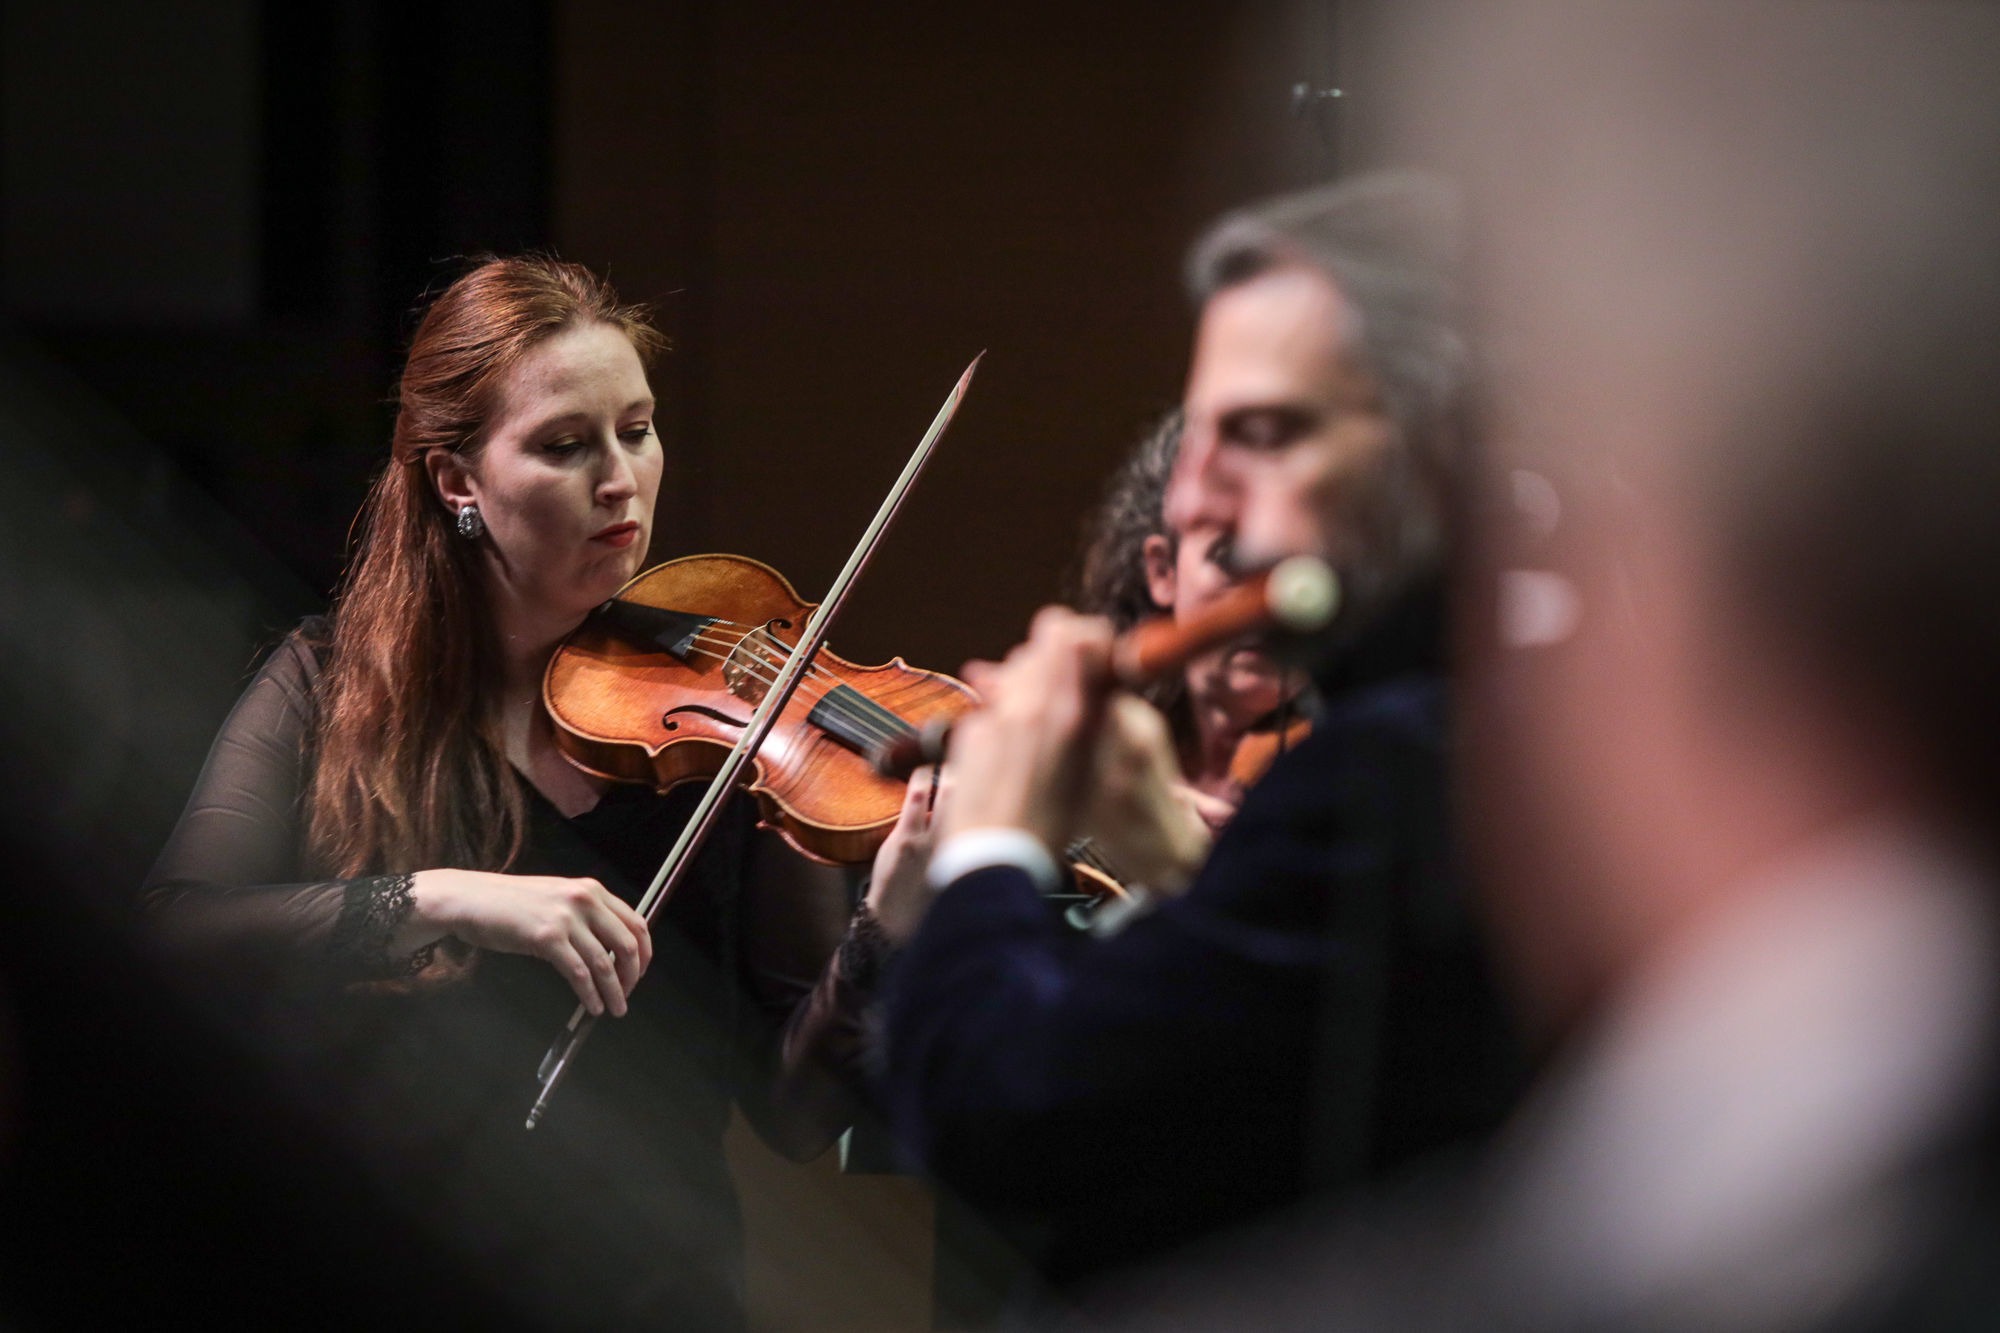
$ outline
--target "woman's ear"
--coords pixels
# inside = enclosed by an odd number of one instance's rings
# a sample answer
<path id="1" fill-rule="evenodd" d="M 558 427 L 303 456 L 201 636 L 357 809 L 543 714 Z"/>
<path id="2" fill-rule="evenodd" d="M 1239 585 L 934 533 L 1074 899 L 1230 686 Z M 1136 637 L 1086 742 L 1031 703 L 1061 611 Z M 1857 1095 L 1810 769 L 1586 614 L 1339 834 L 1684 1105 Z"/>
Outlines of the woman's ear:
<path id="1" fill-rule="evenodd" d="M 424 452 L 424 462 L 430 483 L 448 510 L 455 514 L 465 506 L 478 502 L 472 472 L 458 452 L 443 448 L 431 448 Z"/>
<path id="2" fill-rule="evenodd" d="M 1155 605 L 1163 610 L 1170 610 L 1175 603 L 1177 580 L 1175 543 L 1164 534 L 1154 534 L 1145 539 L 1142 550 L 1149 594 Z"/>

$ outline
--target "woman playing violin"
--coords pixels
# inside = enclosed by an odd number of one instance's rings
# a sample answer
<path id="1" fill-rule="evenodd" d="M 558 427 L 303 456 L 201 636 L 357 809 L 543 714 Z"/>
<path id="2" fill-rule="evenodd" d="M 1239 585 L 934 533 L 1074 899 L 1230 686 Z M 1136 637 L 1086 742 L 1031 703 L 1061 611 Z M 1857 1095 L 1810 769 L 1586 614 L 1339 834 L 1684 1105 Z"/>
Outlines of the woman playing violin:
<path id="1" fill-rule="evenodd" d="M 224 726 L 189 804 L 146 885 L 154 921 L 170 944 L 321 993 L 346 1064 L 336 1114 L 355 1116 L 357 1153 L 463 1244 L 470 1264 L 517 1299 L 529 1322 L 572 1326 L 669 1317 L 678 1328 L 740 1323 L 739 1223 L 719 1144 L 733 1101 L 781 1151 L 811 1157 L 842 1130 L 852 1109 L 845 1087 L 878 954 L 871 913 L 916 878 L 894 861 L 913 839 L 896 836 L 852 925 L 845 880 L 757 832 L 755 808 L 742 798 L 651 929 L 632 907 L 693 806 L 695 793 L 606 784 L 564 760 L 541 702 L 542 677 L 557 644 L 640 569 L 653 535 L 663 459 L 645 367 L 663 342 L 644 316 L 581 266 L 527 257 L 488 260 L 452 283 L 423 314 L 401 380 L 391 459 L 366 500 L 357 553 L 327 617 L 308 621 L 266 662 Z M 528 1141 L 520 1127 L 540 1053 L 568 1010 L 563 990 L 612 1022 L 549 1124 Z"/>

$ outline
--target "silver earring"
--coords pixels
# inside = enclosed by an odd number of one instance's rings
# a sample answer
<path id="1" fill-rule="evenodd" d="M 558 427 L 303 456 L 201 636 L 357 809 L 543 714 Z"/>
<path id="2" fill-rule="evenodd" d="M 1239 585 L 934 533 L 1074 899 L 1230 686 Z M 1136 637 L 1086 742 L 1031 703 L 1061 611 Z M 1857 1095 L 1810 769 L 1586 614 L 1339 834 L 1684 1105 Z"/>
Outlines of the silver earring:
<path id="1" fill-rule="evenodd" d="M 459 535 L 469 540 L 476 540 L 485 533 L 486 525 L 475 504 L 467 503 L 457 513 L 456 528 Z"/>

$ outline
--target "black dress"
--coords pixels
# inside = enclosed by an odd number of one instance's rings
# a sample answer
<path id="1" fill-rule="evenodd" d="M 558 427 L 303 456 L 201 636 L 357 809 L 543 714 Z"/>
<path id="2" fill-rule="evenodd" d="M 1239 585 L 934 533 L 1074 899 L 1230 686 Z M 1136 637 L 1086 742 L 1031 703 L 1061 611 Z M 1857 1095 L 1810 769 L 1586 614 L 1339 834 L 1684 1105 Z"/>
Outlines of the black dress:
<path id="1" fill-rule="evenodd" d="M 303 878 L 301 805 L 320 659 L 295 634 L 266 663 L 224 724 L 189 803 L 145 885 L 151 921 L 171 955 L 223 976 L 257 1015 L 253 1030 L 305 1101 L 339 1127 L 357 1168 L 397 1208 L 425 1222 L 527 1326 L 729 1328 L 742 1324 L 741 1221 L 720 1144 L 734 1102 L 768 1135 L 802 1120 L 824 1122 L 843 1113 L 826 1066 L 855 1063 L 872 958 L 853 933 L 830 963 L 764 906 L 744 869 L 762 854 L 752 803 L 739 797 L 653 928 L 655 958 L 624 1019 L 603 1021 L 537 1131 L 523 1129 L 540 1058 L 576 1002 L 554 970 L 538 959 L 483 953 L 465 981 L 441 984 L 395 978 L 384 944 L 409 905 L 406 873 L 330 882 Z M 596 878 L 628 902 L 637 900 L 700 796 L 692 785 L 662 796 L 640 786 L 614 787 L 592 811 L 567 819 L 523 779 L 529 819 L 514 873 Z"/>

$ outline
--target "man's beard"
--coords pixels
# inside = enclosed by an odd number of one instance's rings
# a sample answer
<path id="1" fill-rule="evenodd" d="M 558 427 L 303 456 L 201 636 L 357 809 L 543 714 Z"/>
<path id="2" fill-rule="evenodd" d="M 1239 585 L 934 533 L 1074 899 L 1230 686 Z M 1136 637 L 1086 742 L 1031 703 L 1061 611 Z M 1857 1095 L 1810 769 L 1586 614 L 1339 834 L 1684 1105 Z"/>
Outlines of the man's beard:
<path id="1" fill-rule="evenodd" d="M 1322 523 L 1323 550 L 1316 552 L 1256 552 L 1232 545 L 1221 562 L 1234 579 L 1249 578 L 1296 554 L 1316 554 L 1327 560 L 1339 581 L 1339 611 L 1322 628 L 1304 633 L 1277 629 L 1258 644 L 1279 665 L 1318 674 L 1366 634 L 1413 587 L 1432 583 L 1444 564 L 1445 548 L 1441 507 L 1432 490 L 1417 475 L 1406 450 L 1393 449 L 1370 474 L 1343 490 L 1344 503 Z"/>

